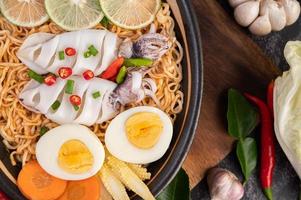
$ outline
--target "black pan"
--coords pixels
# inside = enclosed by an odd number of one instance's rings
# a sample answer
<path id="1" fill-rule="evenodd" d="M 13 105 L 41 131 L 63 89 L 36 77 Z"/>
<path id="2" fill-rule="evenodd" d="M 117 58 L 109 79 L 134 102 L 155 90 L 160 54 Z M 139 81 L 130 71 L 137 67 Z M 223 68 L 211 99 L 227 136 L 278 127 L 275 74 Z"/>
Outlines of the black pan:
<path id="1" fill-rule="evenodd" d="M 158 195 L 168 184 L 174 177 L 181 166 L 188 152 L 194 137 L 196 127 L 200 110 L 203 81 L 202 59 L 200 33 L 195 15 L 189 0 L 167 0 L 170 5 L 173 12 L 173 16 L 176 20 L 176 36 L 183 46 L 185 54 L 182 64 L 183 68 L 183 78 L 182 87 L 185 97 L 184 109 L 178 116 L 174 128 L 174 135 L 169 149 L 165 156 L 158 161 L 150 165 L 149 169 L 152 174 L 152 179 L 148 181 L 148 185 L 154 195 Z M 11 182 L 7 176 L 0 170 L 0 190 L 4 191 L 6 194 L 14 200 L 21 200 L 25 199 L 18 189 L 15 184 Z M 17 177 L 19 171 L 21 166 L 12 167 L 9 158 L 9 153 L 1 142 L 0 147 L 0 158 L 6 167 L 13 176 Z M 133 196 L 132 199 L 139 199 L 139 196 Z"/>

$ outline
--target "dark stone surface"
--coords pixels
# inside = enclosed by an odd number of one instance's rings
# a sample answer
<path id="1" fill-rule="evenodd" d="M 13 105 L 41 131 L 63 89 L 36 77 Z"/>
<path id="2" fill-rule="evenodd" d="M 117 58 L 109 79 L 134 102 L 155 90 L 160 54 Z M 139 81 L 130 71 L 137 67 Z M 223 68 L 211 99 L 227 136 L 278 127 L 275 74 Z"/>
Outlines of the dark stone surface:
<path id="1" fill-rule="evenodd" d="M 279 32 L 275 32 L 263 37 L 255 36 L 249 33 L 247 29 L 243 29 L 262 49 L 267 56 L 282 70 L 288 70 L 288 65 L 284 59 L 283 52 L 284 47 L 287 41 L 292 40 L 301 40 L 301 16 L 298 21 L 294 24 Z M 300 190 L 300 182 L 298 177 L 278 144 L 276 145 L 276 165 L 274 173 L 273 187 L 274 197 L 275 200 L 297 200 Z M 266 199 L 261 190 L 260 183 L 258 177 L 258 167 L 245 186 L 245 195 L 243 199 L 254 200 L 264 200 Z M 234 151 L 225 158 L 218 166 L 228 169 L 237 175 L 242 181 L 242 173 Z M 205 179 L 195 187 L 192 192 L 192 200 L 210 200 L 207 184 Z M 228 13 L 233 17 L 233 11 L 228 4 L 226 0 L 218 0 Z M 254 135 L 258 137 L 258 130 Z"/>

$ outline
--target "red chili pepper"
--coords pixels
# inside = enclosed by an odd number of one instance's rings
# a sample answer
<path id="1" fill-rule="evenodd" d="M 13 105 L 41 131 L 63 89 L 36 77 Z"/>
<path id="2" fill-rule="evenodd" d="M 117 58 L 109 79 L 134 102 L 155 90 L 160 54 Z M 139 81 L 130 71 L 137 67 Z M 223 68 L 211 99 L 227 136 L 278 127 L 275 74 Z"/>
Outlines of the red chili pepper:
<path id="1" fill-rule="evenodd" d="M 65 54 L 68 56 L 74 56 L 76 54 L 76 50 L 73 48 L 69 47 L 65 49 Z"/>
<path id="2" fill-rule="evenodd" d="M 71 95 L 69 101 L 70 99 L 71 104 L 76 106 L 80 106 L 81 104 L 81 98 L 77 95 Z"/>
<path id="3" fill-rule="evenodd" d="M 51 74 L 47 75 L 44 79 L 44 83 L 49 86 L 50 86 L 56 83 L 56 79 L 55 75 Z"/>
<path id="4" fill-rule="evenodd" d="M 93 71 L 89 70 L 86 70 L 83 74 L 83 76 L 85 80 L 89 80 L 93 78 L 94 78 L 94 74 Z"/>
<path id="5" fill-rule="evenodd" d="M 60 69 L 59 67 L 58 74 L 62 79 L 65 79 L 72 75 L 72 68 L 68 67 L 61 67 Z"/>
<path id="6" fill-rule="evenodd" d="M 4 192 L 0 191 L 0 200 L 10 200 L 6 195 Z"/>
<path id="7" fill-rule="evenodd" d="M 272 182 L 273 172 L 275 164 L 275 148 L 274 141 L 273 120 L 272 115 L 266 103 L 260 99 L 247 93 L 243 94 L 259 108 L 260 112 L 261 120 L 261 133 L 260 137 L 261 141 L 261 154 L 260 161 L 261 159 L 260 170 L 260 178 L 263 189 L 266 196 L 269 200 L 272 200 Z"/>
<path id="8" fill-rule="evenodd" d="M 268 86 L 267 93 L 267 103 L 271 113 L 273 116 L 273 101 L 274 85 L 274 80 L 272 80 Z"/>
<path id="9" fill-rule="evenodd" d="M 109 80 L 114 77 L 117 76 L 118 73 L 120 68 L 121 68 L 123 63 L 124 63 L 124 58 L 122 57 L 118 57 L 107 69 L 106 71 L 101 74 L 100 78 L 107 79 Z"/>

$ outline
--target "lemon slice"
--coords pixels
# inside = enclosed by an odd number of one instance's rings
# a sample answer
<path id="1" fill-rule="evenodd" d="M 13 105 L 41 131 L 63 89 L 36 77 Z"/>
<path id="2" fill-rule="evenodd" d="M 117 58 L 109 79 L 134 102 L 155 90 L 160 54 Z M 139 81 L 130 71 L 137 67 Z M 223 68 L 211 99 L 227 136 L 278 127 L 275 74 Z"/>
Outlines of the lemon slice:
<path id="1" fill-rule="evenodd" d="M 40 25 L 47 21 L 49 18 L 45 9 L 44 4 L 44 0 L 1 0 L 0 5 L 1 11 L 5 18 L 6 18 L 12 23 L 19 26 L 30 27 L 32 27 Z"/>
<path id="2" fill-rule="evenodd" d="M 152 23 L 155 18 L 156 14 L 160 8 L 161 4 L 161 0 L 99 0 L 103 11 L 107 18 L 115 24 L 123 28 L 128 29 L 137 29 L 145 27 L 151 23 Z"/>
<path id="3" fill-rule="evenodd" d="M 51 19 L 57 24 L 64 29 L 70 31 L 83 29 L 90 28 L 96 25 L 100 22 L 104 15 L 101 11 L 101 6 L 100 8 L 99 0 L 45 0 L 46 9 Z"/>

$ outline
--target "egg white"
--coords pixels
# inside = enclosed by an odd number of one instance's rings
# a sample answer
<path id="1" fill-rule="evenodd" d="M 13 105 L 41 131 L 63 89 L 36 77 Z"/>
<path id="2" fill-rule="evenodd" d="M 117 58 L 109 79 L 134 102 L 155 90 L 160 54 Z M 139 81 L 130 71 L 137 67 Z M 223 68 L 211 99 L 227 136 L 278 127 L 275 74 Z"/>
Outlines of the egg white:
<path id="1" fill-rule="evenodd" d="M 142 164 L 147 164 L 155 161 L 161 158 L 165 153 L 169 147 L 172 138 L 173 132 L 173 125 L 168 115 L 159 109 L 154 107 L 146 106 L 141 106 L 139 107 L 132 108 L 123 112 L 114 118 L 111 122 L 106 131 L 105 138 L 105 143 L 108 150 L 112 155 L 123 161 L 131 163 Z M 163 122 L 163 128 L 162 132 L 158 141 L 152 148 L 148 149 L 142 149 L 137 147 L 130 143 L 127 137 L 126 132 L 125 125 L 128 118 L 135 114 L 141 112 L 149 112 L 157 114 Z"/>
<path id="2" fill-rule="evenodd" d="M 105 152 L 102 144 L 95 134 L 91 130 L 84 126 L 75 124 L 66 124 L 52 129 L 42 136 L 37 143 L 36 148 L 36 156 L 39 163 L 44 170 L 51 175 L 64 180 L 80 180 L 88 178 L 94 175 L 99 171 L 103 164 L 105 156 Z M 69 140 L 78 140 L 85 144 L 93 156 L 94 160 L 93 166 L 86 172 L 78 174 L 74 174 L 63 170 L 58 164 L 58 159 L 59 151 L 62 145 Z"/>

